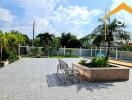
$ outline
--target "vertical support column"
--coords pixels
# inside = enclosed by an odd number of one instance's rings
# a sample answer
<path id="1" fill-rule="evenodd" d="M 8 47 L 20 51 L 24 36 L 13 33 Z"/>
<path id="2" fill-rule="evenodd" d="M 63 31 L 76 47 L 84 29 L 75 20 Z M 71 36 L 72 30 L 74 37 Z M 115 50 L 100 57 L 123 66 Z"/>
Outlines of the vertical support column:
<path id="1" fill-rule="evenodd" d="M 121 60 L 123 57 L 123 51 L 121 51 Z"/>
<path id="2" fill-rule="evenodd" d="M 18 56 L 20 57 L 21 56 L 20 51 L 20 45 L 19 43 L 18 52 Z"/>
<path id="3" fill-rule="evenodd" d="M 97 47 L 95 47 L 95 57 L 96 55 Z"/>
<path id="4" fill-rule="evenodd" d="M 116 48 L 116 60 L 118 57 L 118 48 Z"/>
<path id="5" fill-rule="evenodd" d="M 100 46 L 100 53 L 102 53 L 102 50 L 101 52 L 102 48 Z"/>
<path id="6" fill-rule="evenodd" d="M 2 38 L 0 38 L 0 62 L 2 62 L 2 56 L 3 52 L 2 54 L 3 50 L 1 49 L 3 49 L 2 45 L 3 46 Z"/>
<path id="7" fill-rule="evenodd" d="M 26 49 L 26 53 L 29 53 L 29 47 L 27 43 Z"/>
<path id="8" fill-rule="evenodd" d="M 93 57 L 93 50 L 91 46 L 91 57 Z"/>
<path id="9" fill-rule="evenodd" d="M 64 57 L 65 55 L 65 45 L 64 47 Z"/>
<path id="10" fill-rule="evenodd" d="M 79 52 L 80 50 L 80 58 L 82 55 L 82 49 L 81 46 Z"/>

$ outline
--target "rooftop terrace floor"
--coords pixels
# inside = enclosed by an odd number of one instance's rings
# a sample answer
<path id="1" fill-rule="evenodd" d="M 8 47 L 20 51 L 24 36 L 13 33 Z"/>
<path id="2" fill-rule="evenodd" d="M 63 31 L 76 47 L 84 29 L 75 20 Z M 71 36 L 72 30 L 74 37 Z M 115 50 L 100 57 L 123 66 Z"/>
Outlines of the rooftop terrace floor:
<path id="1" fill-rule="evenodd" d="M 24 58 L 22 59 L 4 67 L 0 69 L 0 100 L 132 100 L 132 69 L 130 69 L 130 79 L 129 81 L 121 82 L 106 82 L 108 83 L 100 82 L 95 83 L 89 82 L 83 82 L 66 86 L 62 86 L 53 84 L 55 81 L 54 77 L 51 77 L 52 86 L 49 87 L 49 83 L 47 81 L 47 76 L 53 76 L 56 72 L 56 65 L 58 64 L 58 60 L 53 58 L 47 59 L 49 58 Z M 62 60 L 65 60 L 69 65 L 70 67 L 73 62 L 77 62 L 81 59 L 79 58 L 69 58 L 65 59 Z"/>

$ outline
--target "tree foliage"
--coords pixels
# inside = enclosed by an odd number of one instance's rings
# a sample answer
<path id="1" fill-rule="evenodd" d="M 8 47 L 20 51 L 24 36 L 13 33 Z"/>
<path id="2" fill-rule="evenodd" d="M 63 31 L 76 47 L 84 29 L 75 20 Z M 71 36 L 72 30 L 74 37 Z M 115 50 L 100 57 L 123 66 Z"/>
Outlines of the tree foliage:
<path id="1" fill-rule="evenodd" d="M 64 47 L 64 46 L 68 48 L 78 48 L 82 46 L 81 41 L 77 39 L 75 35 L 71 35 L 71 33 L 66 33 L 68 34 L 62 33 L 60 40 L 61 42 L 61 46 Z"/>
<path id="2" fill-rule="evenodd" d="M 124 30 L 126 26 L 125 27 L 125 22 L 124 24 L 119 26 L 119 25 L 116 24 L 117 20 L 116 19 L 111 22 L 112 23 L 106 24 L 107 31 L 106 29 L 106 41 L 105 38 L 105 30 L 104 32 L 105 28 L 105 24 L 100 25 L 92 32 L 95 33 L 99 33 L 98 35 L 93 42 L 94 45 L 99 46 L 101 46 L 99 45 L 103 42 L 106 42 L 108 47 L 107 56 L 106 55 L 106 60 L 108 60 L 110 50 L 111 42 L 113 42 L 113 41 L 117 43 L 118 45 L 118 43 L 122 43 L 123 45 L 124 41 L 131 41 L 130 40 L 130 35 Z M 126 43 L 128 42 L 124 42 Z"/>
<path id="3" fill-rule="evenodd" d="M 10 32 L 3 33 L 1 30 L 0 33 L 0 50 L 1 48 L 0 52 L 1 50 L 0 55 L 1 56 L 0 58 L 1 62 L 3 60 L 9 59 L 12 60 L 16 58 L 17 50 L 18 50 L 18 46 L 19 44 L 24 45 L 30 43 L 28 42 L 29 40 L 28 36 L 17 31 L 13 30 Z"/>
<path id="4" fill-rule="evenodd" d="M 106 41 L 108 42 L 109 41 L 113 41 L 114 46 L 115 44 L 118 45 L 122 45 L 122 46 L 129 42 L 130 40 L 130 32 L 125 31 L 125 26 L 126 28 L 125 24 L 124 24 L 120 26 L 116 25 L 116 21 L 118 21 L 116 19 L 111 22 L 112 23 L 107 24 L 107 33 L 109 33 L 110 33 L 110 29 L 112 34 L 107 34 L 106 37 Z M 98 35 L 93 42 L 94 45 L 97 46 L 101 46 L 101 42 L 103 44 L 105 41 L 105 30 L 104 32 L 105 28 L 104 24 L 100 24 L 102 25 L 99 25 L 96 27 L 92 33 L 95 34 L 97 34 Z"/>
<path id="5" fill-rule="evenodd" d="M 47 31 L 46 33 L 42 33 L 37 36 L 39 44 L 41 44 L 39 45 L 44 47 L 43 50 L 45 53 L 45 55 L 49 56 L 52 48 L 53 46 L 53 41 L 54 35 L 53 34 L 49 34 Z"/>

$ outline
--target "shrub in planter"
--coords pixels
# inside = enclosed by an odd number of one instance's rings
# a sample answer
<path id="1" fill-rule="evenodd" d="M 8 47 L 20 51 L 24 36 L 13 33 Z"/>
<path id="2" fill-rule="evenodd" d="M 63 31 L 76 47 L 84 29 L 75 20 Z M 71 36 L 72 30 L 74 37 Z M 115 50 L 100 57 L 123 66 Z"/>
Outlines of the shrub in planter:
<path id="1" fill-rule="evenodd" d="M 107 67 L 108 65 L 106 59 L 106 57 L 94 57 L 91 62 L 91 65 L 94 67 Z"/>
<path id="2" fill-rule="evenodd" d="M 90 63 L 86 63 L 88 62 L 84 59 L 79 62 L 79 64 L 89 67 L 109 67 L 107 61 L 106 62 L 106 57 L 98 56 L 99 57 L 94 57 Z"/>
<path id="3" fill-rule="evenodd" d="M 87 62 L 85 59 L 81 59 L 83 60 L 80 60 L 79 64 L 86 66 L 87 65 L 86 61 Z"/>

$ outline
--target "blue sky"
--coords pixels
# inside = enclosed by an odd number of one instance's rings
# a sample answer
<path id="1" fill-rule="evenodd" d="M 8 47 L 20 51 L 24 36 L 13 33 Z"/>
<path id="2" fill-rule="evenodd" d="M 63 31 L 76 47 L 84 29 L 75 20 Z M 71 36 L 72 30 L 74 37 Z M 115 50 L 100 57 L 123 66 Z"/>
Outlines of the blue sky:
<path id="1" fill-rule="evenodd" d="M 48 32 L 56 34 L 58 36 L 63 32 L 70 32 L 74 34 L 79 38 L 80 38 L 90 33 L 96 26 L 100 24 L 97 20 L 101 17 L 104 16 L 104 12 L 105 8 L 108 9 L 112 10 L 113 9 L 121 3 L 124 2 L 128 4 L 128 5 L 132 7 L 132 1 L 130 0 L 1 0 L 0 5 L 0 30 L 6 31 L 7 32 L 11 30 L 17 30 L 22 32 L 26 34 L 31 38 L 32 38 L 32 26 L 34 19 L 36 22 L 36 31 L 35 33 L 36 35 L 43 32 Z M 132 31 L 131 26 L 132 28 L 132 15 L 127 13 L 123 11 L 122 11 L 112 17 L 114 18 L 121 15 L 124 16 L 127 20 L 127 26 L 129 26 L 126 30 Z"/>

